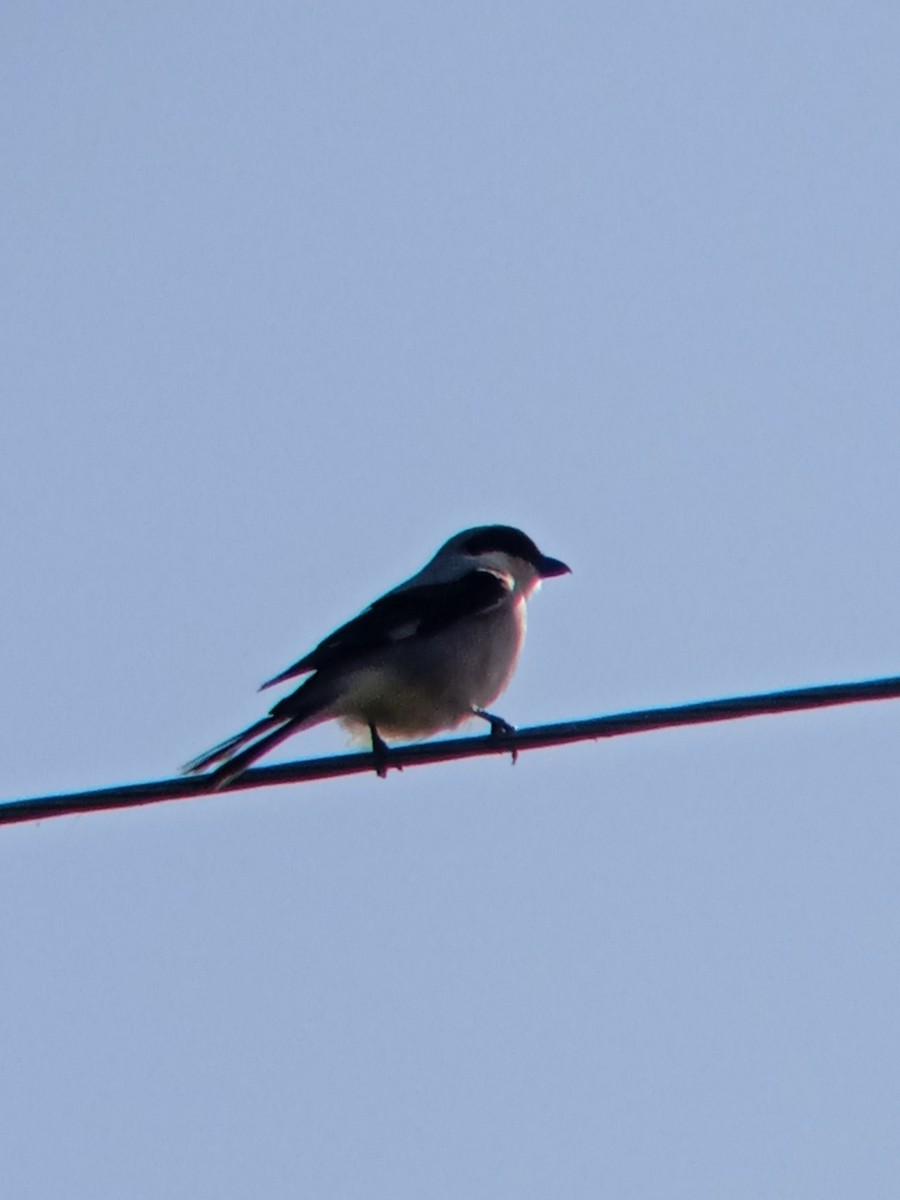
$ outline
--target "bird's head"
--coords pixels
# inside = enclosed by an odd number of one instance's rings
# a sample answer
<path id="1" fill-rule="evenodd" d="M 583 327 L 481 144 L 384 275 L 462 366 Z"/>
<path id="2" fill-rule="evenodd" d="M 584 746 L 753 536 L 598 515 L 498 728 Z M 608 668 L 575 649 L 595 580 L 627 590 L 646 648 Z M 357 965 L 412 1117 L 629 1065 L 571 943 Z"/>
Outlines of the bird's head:
<path id="1" fill-rule="evenodd" d="M 464 558 L 470 560 L 474 567 L 497 571 L 511 578 L 516 588 L 528 595 L 544 579 L 570 573 L 570 568 L 562 561 L 543 554 L 532 539 L 517 528 L 505 525 L 485 525 L 464 530 L 448 540 L 437 553 L 434 561 Z"/>

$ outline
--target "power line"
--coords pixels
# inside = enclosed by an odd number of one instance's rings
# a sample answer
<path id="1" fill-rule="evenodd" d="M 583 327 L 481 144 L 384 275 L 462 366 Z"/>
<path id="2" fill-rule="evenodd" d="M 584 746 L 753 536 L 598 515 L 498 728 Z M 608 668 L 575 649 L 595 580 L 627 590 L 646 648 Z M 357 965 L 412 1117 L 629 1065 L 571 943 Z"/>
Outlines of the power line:
<path id="1" fill-rule="evenodd" d="M 447 739 L 392 748 L 388 765 L 396 769 L 474 757 L 511 753 L 514 757 L 521 751 L 677 727 L 900 697 L 900 676 L 855 682 L 826 685 L 714 700 L 523 728 L 513 733 Z M 0 804 L 0 826 L 64 815 L 138 806 L 162 801 L 195 798 L 216 793 L 208 777 L 198 775 L 81 792 L 15 800 Z M 375 771 L 377 765 L 373 755 L 369 752 L 324 757 L 249 769 L 222 790 L 231 791 L 304 782 Z"/>

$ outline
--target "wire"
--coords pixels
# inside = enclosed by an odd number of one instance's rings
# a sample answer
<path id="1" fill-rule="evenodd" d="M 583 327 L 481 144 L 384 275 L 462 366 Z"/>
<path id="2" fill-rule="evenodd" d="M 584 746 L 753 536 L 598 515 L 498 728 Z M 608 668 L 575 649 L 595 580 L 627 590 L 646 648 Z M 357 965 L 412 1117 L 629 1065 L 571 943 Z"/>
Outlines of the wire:
<path id="1" fill-rule="evenodd" d="M 900 698 L 900 676 L 856 682 L 827 685 L 712 700 L 524 728 L 511 733 L 491 733 L 485 736 L 452 738 L 390 749 L 388 767 L 398 769 L 467 758 L 510 753 L 514 760 L 521 751 L 662 729 L 871 701 Z M 0 826 L 64 815 L 114 809 L 217 794 L 209 776 L 194 776 L 120 786 L 82 792 L 15 800 L 0 804 Z M 221 790 L 229 791 L 305 782 L 375 771 L 379 764 L 370 751 L 317 758 L 249 769 Z"/>

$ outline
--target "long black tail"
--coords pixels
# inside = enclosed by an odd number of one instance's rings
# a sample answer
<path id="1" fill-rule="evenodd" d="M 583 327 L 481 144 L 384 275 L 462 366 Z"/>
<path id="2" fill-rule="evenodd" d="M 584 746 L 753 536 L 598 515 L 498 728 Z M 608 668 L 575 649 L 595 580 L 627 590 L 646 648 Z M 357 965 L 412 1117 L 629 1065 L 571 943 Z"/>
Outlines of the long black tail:
<path id="1" fill-rule="evenodd" d="M 181 769 L 183 774 L 197 774 L 219 761 L 229 757 L 237 749 L 261 735 L 265 731 L 274 725 L 283 723 L 268 715 L 243 731 L 229 738 L 185 764 Z"/>
<path id="2" fill-rule="evenodd" d="M 221 788 L 235 779 L 253 762 L 293 734 L 327 719 L 329 714 L 313 704 L 300 707 L 294 697 L 289 697 L 294 702 L 286 712 L 277 712 L 286 705 L 284 701 L 280 702 L 271 713 L 241 732 L 226 740 L 187 763 L 182 769 L 183 774 L 198 774 L 219 763 L 211 778 L 216 788 Z"/>
<path id="3" fill-rule="evenodd" d="M 253 742 L 238 753 L 231 755 L 211 774 L 215 789 L 222 788 L 238 777 L 255 761 L 267 753 L 282 741 L 300 731 L 307 723 L 307 717 L 294 717 L 279 723 L 279 727 L 274 729 L 266 735 Z M 267 723 L 272 724 L 271 717 Z"/>
<path id="4" fill-rule="evenodd" d="M 252 725 L 190 761 L 181 769 L 184 774 L 197 774 L 220 763 L 210 777 L 216 788 L 221 788 L 235 779 L 253 762 L 291 735 L 328 719 L 334 714 L 330 707 L 335 695 L 335 681 L 323 681 L 316 675 L 273 706 L 268 714 Z"/>

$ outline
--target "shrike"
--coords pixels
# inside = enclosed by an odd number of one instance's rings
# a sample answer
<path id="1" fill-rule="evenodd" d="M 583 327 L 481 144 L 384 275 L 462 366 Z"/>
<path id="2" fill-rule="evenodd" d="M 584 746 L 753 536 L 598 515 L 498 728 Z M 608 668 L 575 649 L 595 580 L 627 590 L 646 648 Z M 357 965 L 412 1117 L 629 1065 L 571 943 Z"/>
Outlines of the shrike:
<path id="1" fill-rule="evenodd" d="M 384 595 L 291 666 L 262 685 L 261 690 L 304 675 L 307 679 L 273 706 L 267 716 L 185 765 L 184 773 L 198 773 L 219 763 L 212 776 L 217 787 L 224 786 L 288 736 L 334 718 L 355 734 L 369 732 L 379 775 L 385 776 L 390 756 L 385 739 L 415 739 L 452 729 L 474 715 L 487 720 L 493 733 L 513 732 L 513 727 L 486 709 L 506 687 L 514 671 L 524 638 L 526 601 L 543 579 L 566 574 L 571 570 L 563 561 L 543 555 L 529 536 L 510 526 L 490 525 L 465 530 L 448 540 L 419 572 Z"/>

